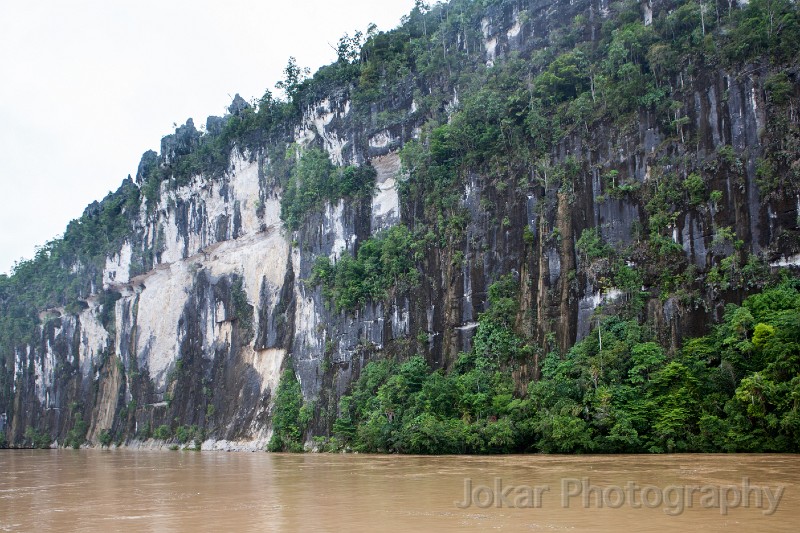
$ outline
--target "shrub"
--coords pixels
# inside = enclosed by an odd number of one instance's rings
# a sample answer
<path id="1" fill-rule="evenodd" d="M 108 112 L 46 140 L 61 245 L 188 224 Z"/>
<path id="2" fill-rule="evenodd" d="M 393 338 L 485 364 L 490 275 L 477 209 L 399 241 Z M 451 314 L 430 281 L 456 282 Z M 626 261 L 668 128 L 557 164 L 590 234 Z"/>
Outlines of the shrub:
<path id="1" fill-rule="evenodd" d="M 684 187 L 689 197 L 689 205 L 694 207 L 699 205 L 706 200 L 706 186 L 701 176 L 696 173 L 691 173 L 683 182 Z"/>
<path id="2" fill-rule="evenodd" d="M 77 412 L 74 416 L 74 423 L 72 429 L 69 431 L 65 440 L 65 445 L 77 450 L 84 443 L 88 427 L 86 423 L 83 419 L 81 413 Z"/>
<path id="3" fill-rule="evenodd" d="M 784 104 L 789 98 L 792 95 L 794 88 L 786 73 L 784 72 L 780 72 L 769 76 L 766 80 L 764 87 L 769 97 L 770 102 L 779 105 Z"/>
<path id="4" fill-rule="evenodd" d="M 165 424 L 160 426 L 153 431 L 153 438 L 159 440 L 169 440 L 172 436 L 172 429 L 167 425 Z"/>
<path id="5" fill-rule="evenodd" d="M 281 217 L 291 231 L 297 229 L 309 213 L 319 208 L 326 201 L 335 202 L 341 198 L 350 197 L 367 196 L 372 193 L 376 172 L 372 166 L 349 166 L 338 170 L 331 162 L 327 152 L 317 148 L 312 148 L 304 152 L 292 170 L 281 201 Z"/>
<path id="6" fill-rule="evenodd" d="M 191 435 L 188 427 L 184 426 L 179 426 L 175 432 L 175 438 L 181 443 L 186 443 L 189 439 Z"/>
<path id="7" fill-rule="evenodd" d="M 381 301 L 386 299 L 392 290 L 406 290 L 416 285 L 419 279 L 419 274 L 414 264 L 414 250 L 416 246 L 409 230 L 404 226 L 396 226 L 362 242 L 356 257 L 344 252 L 337 263 L 332 263 L 326 255 L 317 258 L 309 281 L 313 284 L 322 284 L 324 294 L 337 310 L 353 310 L 369 301 Z"/>
<path id="8" fill-rule="evenodd" d="M 148 439 L 152 436 L 151 433 L 151 426 L 149 422 L 144 422 L 138 430 L 136 435 L 140 439 L 144 440 Z"/>
<path id="9" fill-rule="evenodd" d="M 26 440 L 30 441 L 34 448 L 47 449 L 49 448 L 52 441 L 49 434 L 43 431 L 41 433 L 32 427 L 29 426 L 26 430 L 24 436 Z"/>
<path id="10" fill-rule="evenodd" d="M 248 301 L 246 293 L 243 286 L 243 280 L 241 276 L 236 276 L 233 281 L 231 289 L 232 306 L 239 329 L 242 334 L 242 344 L 245 345 L 251 341 L 254 335 L 254 308 Z"/>
<path id="11" fill-rule="evenodd" d="M 104 429 L 100 431 L 98 437 L 98 441 L 101 445 L 106 447 L 110 446 L 113 440 L 113 436 L 108 429 Z"/>
<path id="12" fill-rule="evenodd" d="M 610 257 L 613 253 L 613 249 L 604 242 L 597 228 L 588 228 L 583 230 L 576 244 L 576 248 L 580 257 L 584 264 L 588 266 L 592 262 L 598 259 Z"/>

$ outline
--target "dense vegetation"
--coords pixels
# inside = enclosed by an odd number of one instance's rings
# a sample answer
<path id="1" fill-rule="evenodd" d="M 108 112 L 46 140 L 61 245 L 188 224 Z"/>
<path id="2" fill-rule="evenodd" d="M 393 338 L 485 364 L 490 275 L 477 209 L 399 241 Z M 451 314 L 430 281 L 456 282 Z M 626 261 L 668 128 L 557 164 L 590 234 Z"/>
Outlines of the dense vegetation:
<path id="1" fill-rule="evenodd" d="M 281 199 L 281 218 L 289 229 L 297 229 L 308 213 L 321 207 L 325 201 L 334 204 L 341 198 L 371 197 L 374 187 L 375 171 L 370 165 L 350 166 L 338 169 L 331 163 L 328 153 L 318 148 L 313 148 L 302 153 L 297 162 L 292 168 L 290 176 Z"/>
<path id="2" fill-rule="evenodd" d="M 532 452 L 570 453 L 711 452 L 800 452 L 800 281 L 788 280 L 746 299 L 742 306 L 729 305 L 722 323 L 707 336 L 688 341 L 680 352 L 671 356 L 654 340 L 653 333 L 636 321 L 607 316 L 593 335 L 576 344 L 567 354 L 548 353 L 540 379 L 518 394 L 510 373 L 503 370 L 506 358 L 520 356 L 520 342 L 501 318 L 506 312 L 509 279 L 496 283 L 490 309 L 481 317 L 474 350 L 462 354 L 451 373 L 431 372 L 423 357 L 414 357 L 402 363 L 388 359 L 368 363 L 349 395 L 342 398 L 332 438 L 318 440 L 323 449 L 434 454 Z"/>
<path id="3" fill-rule="evenodd" d="M 309 410 L 303 403 L 303 399 L 299 383 L 293 371 L 287 369 L 281 376 L 276 393 L 275 406 L 272 417 L 273 434 L 268 445 L 268 450 L 273 452 L 284 451 L 302 451 L 303 447 L 301 440 L 303 430 L 308 422 Z"/>
<path id="4" fill-rule="evenodd" d="M 406 291 L 418 282 L 419 273 L 415 266 L 415 259 L 419 259 L 415 253 L 416 244 L 407 228 L 403 226 L 395 226 L 370 238 L 361 244 L 355 257 L 345 252 L 339 260 L 333 263 L 328 256 L 321 256 L 317 258 L 309 281 L 313 284 L 322 284 L 324 296 L 339 310 L 355 310 L 369 301 L 379 302 L 387 299 L 390 291 Z"/>

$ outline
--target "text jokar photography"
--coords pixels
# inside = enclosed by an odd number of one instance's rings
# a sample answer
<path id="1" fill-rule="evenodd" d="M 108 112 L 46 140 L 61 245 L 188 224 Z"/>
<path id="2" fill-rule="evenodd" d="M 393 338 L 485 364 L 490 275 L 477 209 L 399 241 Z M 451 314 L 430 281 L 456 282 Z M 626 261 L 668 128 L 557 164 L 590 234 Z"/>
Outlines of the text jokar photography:
<path id="1" fill-rule="evenodd" d="M 785 492 L 785 486 L 779 484 L 770 486 L 751 483 L 749 477 L 743 477 L 739 484 L 705 484 L 701 485 L 679 484 L 661 486 L 646 484 L 631 480 L 621 484 L 593 483 L 590 478 L 562 478 L 559 484 L 516 484 L 497 476 L 492 484 L 477 484 L 470 478 L 464 478 L 462 499 L 453 502 L 459 509 L 516 508 L 543 509 L 553 506 L 564 508 L 578 507 L 586 509 L 595 508 L 661 509 L 669 516 L 679 516 L 689 509 L 717 510 L 720 515 L 727 515 L 731 509 L 743 508 L 757 510 L 766 516 L 771 516 L 777 511 Z"/>

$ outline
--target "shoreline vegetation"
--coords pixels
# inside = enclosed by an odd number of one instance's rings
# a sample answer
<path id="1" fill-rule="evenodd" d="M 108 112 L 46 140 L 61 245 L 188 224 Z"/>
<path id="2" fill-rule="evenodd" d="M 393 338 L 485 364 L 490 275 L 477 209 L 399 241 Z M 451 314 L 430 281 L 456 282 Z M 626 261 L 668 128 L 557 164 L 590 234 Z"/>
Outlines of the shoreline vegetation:
<path id="1" fill-rule="evenodd" d="M 728 305 L 722 321 L 709 335 L 687 340 L 680 352 L 668 356 L 645 325 L 615 316 L 605 317 L 595 333 L 577 344 L 564 356 L 550 352 L 543 363 L 541 379 L 531 382 L 524 394 L 515 393 L 512 376 L 502 367 L 525 356 L 525 346 L 512 330 L 513 285 L 507 280 L 490 288 L 490 309 L 481 316 L 472 352 L 462 353 L 452 373 L 431 372 L 422 358 L 416 357 L 401 363 L 392 360 L 372 361 L 364 369 L 351 394 L 342 398 L 331 438 L 315 438 L 318 449 L 424 454 L 541 453 L 800 452 L 800 280 L 788 279 L 745 300 L 742 306 Z M 298 410 L 297 425 L 303 423 Z"/>

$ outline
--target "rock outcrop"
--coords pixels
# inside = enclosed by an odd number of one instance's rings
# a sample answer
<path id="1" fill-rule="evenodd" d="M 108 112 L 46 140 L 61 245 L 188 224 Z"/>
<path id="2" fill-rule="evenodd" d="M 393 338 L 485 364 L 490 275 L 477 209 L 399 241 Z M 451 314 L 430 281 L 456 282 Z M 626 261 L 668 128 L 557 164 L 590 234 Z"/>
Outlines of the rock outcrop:
<path id="1" fill-rule="evenodd" d="M 671 165 L 682 158 L 708 165 L 707 189 L 722 192 L 717 200 L 680 211 L 669 222 L 672 238 L 704 287 L 692 301 L 642 288 L 647 296 L 641 317 L 661 332 L 663 344 L 677 348 L 685 335 L 703 333 L 727 302 L 742 299 L 746 288 L 713 293 L 701 280 L 733 248 L 715 238 L 718 228 L 729 227 L 742 242 L 743 251 L 781 268 L 798 266 L 800 199 L 766 197 L 759 189 L 758 163 L 765 151 L 772 113 L 764 87 L 770 69 L 748 66 L 737 70 L 681 71 L 674 107 L 680 117 L 678 134 L 657 115 L 642 108 L 626 121 L 596 123 L 589 131 L 573 128 L 550 150 L 548 165 L 554 169 L 575 162 L 571 187 L 552 188 L 529 168 L 509 168 L 502 177 L 474 169 L 458 185 L 459 207 L 465 222 L 460 236 L 427 248 L 418 262 L 420 284 L 349 311 L 337 311 L 310 280 L 316 258 L 354 254 L 363 241 L 400 223 L 416 229 L 428 221 L 424 195 L 402 189 L 408 177 L 399 152 L 409 141 L 425 136 L 426 112 L 418 109 L 420 90 L 443 91 L 444 109 L 459 109 L 458 84 L 420 76 L 419 83 L 367 104 L 352 99 L 352 84 L 331 82 L 322 95 L 308 95 L 279 144 L 274 136 L 233 143 L 223 165 L 188 170 L 185 179 L 166 179 L 146 194 L 150 169 L 167 169 L 201 147 L 203 136 L 221 135 L 227 118 L 210 117 L 202 135 L 191 120 L 161 141 L 161 154 L 145 153 L 135 179 L 122 186 L 142 191 L 129 231 L 115 251 L 107 255 L 96 285 L 91 266 L 84 266 L 88 289 L 81 292 L 81 308 L 42 309 L 35 336 L 15 342 L 3 368 L 9 386 L 0 403 L 9 442 L 22 443 L 27 427 L 37 428 L 62 443 L 78 410 L 88 422 L 87 440 L 96 444 L 103 430 L 133 446 L 161 425 L 197 426 L 205 434 L 206 447 L 221 449 L 263 448 L 271 434 L 271 410 L 282 369 L 292 367 L 315 414 L 305 439 L 329 432 L 339 401 L 366 362 L 375 357 L 424 355 L 433 368 L 450 368 L 460 351 L 468 350 L 492 282 L 510 272 L 521 282 L 518 327 L 538 353 L 567 349 L 591 331 L 598 307 L 613 308 L 627 293 L 598 279 L 576 248 L 583 231 L 595 227 L 606 244 L 621 249 L 641 241 L 648 221 L 642 198 L 630 193 L 667 172 L 688 173 Z M 496 68 L 510 58 L 531 60 L 581 15 L 587 40 L 594 39 L 610 9 L 605 0 L 492 2 L 475 26 L 446 36 L 453 49 L 469 47 L 468 31 L 478 34 L 482 68 Z M 298 153 L 313 146 L 325 150 L 334 166 L 371 165 L 377 173 L 373 197 L 335 200 L 309 215 L 295 232 L 286 228 L 280 216 L 285 180 L 274 156 L 290 147 Z M 539 360 L 534 356 L 515 373 L 522 383 L 537 377 Z M 674 7 L 654 1 L 642 4 L 641 17 L 648 25 L 661 10 Z M 228 109 L 233 116 L 254 111 L 239 95 Z M 646 256 L 629 264 L 647 269 Z"/>

